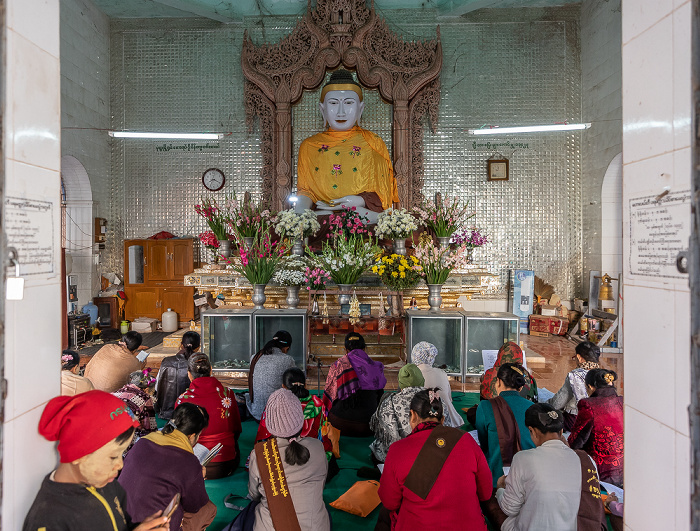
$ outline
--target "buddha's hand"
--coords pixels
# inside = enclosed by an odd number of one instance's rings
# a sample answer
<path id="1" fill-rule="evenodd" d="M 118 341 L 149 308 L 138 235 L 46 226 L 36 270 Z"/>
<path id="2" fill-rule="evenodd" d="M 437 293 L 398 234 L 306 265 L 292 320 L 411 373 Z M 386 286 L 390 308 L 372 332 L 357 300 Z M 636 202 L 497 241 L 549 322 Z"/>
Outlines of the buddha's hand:
<path id="1" fill-rule="evenodd" d="M 355 195 L 348 195 L 343 197 L 326 202 L 324 201 L 318 201 L 316 204 L 318 209 L 325 210 L 340 210 L 344 207 L 348 208 L 357 207 L 365 207 L 365 202 L 362 197 Z"/>

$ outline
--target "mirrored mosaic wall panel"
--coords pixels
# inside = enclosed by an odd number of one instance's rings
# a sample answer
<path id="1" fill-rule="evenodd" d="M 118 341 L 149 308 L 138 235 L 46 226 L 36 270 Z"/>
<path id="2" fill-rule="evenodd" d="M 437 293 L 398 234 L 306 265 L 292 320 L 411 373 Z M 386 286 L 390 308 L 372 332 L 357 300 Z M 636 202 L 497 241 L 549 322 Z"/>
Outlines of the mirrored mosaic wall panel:
<path id="1" fill-rule="evenodd" d="M 518 136 L 473 136 L 466 130 L 484 126 L 546 124 L 581 121 L 580 47 L 576 9 L 559 9 L 538 20 L 523 20 L 518 10 L 493 10 L 489 20 L 453 19 L 439 21 L 443 49 L 442 90 L 439 119 L 435 135 L 426 127 L 424 142 L 424 196 L 431 197 L 436 191 L 468 200 L 476 212 L 472 223 L 486 231 L 491 242 L 475 252 L 475 261 L 489 271 L 500 275 L 500 290 L 489 297 L 504 298 L 509 268 L 535 269 L 536 274 L 554 286 L 563 299 L 581 295 L 582 244 L 581 213 L 581 133 L 536 133 Z M 259 130 L 247 131 L 243 103 L 244 79 L 240 67 L 243 27 L 169 22 L 167 27 L 140 21 L 114 24 L 111 47 L 111 105 L 114 130 L 211 131 L 227 133 L 219 142 L 172 142 L 116 139 L 112 141 L 110 239 L 114 243 L 124 238 L 147 237 L 164 230 L 180 236 L 196 236 L 207 228 L 192 208 L 207 193 L 200 180 L 205 169 L 215 167 L 226 173 L 226 185 L 215 197 L 248 191 L 259 201 L 262 163 Z M 324 127 L 318 108 L 318 91 L 308 91 L 295 106 L 293 113 L 293 153 L 303 139 Z M 391 106 L 383 102 L 376 91 L 365 91 L 366 105 L 362 125 L 383 137 L 391 152 Z M 390 26 L 407 39 L 433 39 L 438 22 L 425 14 L 409 18 L 399 12 L 394 25 L 391 11 L 383 14 Z M 245 24 L 254 42 L 277 42 L 293 28 L 296 19 L 274 18 Z M 504 157 L 510 160 L 510 179 L 502 182 L 487 181 L 487 159 Z M 122 271 L 121 245 L 108 247 L 107 265 L 113 271 Z"/>

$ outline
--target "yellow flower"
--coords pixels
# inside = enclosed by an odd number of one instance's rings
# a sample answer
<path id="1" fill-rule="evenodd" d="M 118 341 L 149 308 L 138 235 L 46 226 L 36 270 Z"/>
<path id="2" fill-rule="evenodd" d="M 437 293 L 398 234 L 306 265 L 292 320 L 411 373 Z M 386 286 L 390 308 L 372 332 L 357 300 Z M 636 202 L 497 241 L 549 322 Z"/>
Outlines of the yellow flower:
<path id="1" fill-rule="evenodd" d="M 398 272 L 394 271 L 391 274 L 393 278 L 399 277 L 398 276 Z M 404 274 L 405 276 L 405 273 Z"/>
<path id="2" fill-rule="evenodd" d="M 407 267 L 408 265 L 408 263 L 406 259 L 404 258 L 403 260 L 402 258 L 400 262 L 401 264 L 402 265 Z"/>
<path id="3" fill-rule="evenodd" d="M 389 258 L 385 261 L 389 264 L 393 264 L 394 260 L 390 258 Z"/>
<path id="4" fill-rule="evenodd" d="M 399 267 L 399 271 L 401 272 L 405 271 L 406 267 L 403 266 L 405 265 L 400 265 Z"/>
<path id="5" fill-rule="evenodd" d="M 378 271 L 378 269 L 376 265 L 372 267 L 372 272 L 376 274 Z"/>
<path id="6" fill-rule="evenodd" d="M 401 278 L 405 278 L 406 277 L 406 273 L 405 272 L 401 272 L 400 275 Z"/>
<path id="7" fill-rule="evenodd" d="M 419 261 L 418 260 L 415 256 L 411 256 L 412 261 L 413 259 L 414 264 L 418 264 Z"/>
<path id="8" fill-rule="evenodd" d="M 385 271 L 385 266 L 384 268 L 383 266 L 379 268 L 379 275 L 383 275 Z"/>

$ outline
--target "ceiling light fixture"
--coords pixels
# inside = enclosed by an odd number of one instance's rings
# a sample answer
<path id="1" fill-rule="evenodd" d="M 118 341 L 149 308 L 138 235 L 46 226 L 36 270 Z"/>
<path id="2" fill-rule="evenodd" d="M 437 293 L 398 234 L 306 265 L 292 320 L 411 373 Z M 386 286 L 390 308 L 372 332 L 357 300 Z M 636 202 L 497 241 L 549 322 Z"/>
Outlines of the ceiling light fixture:
<path id="1" fill-rule="evenodd" d="M 116 138 L 128 138 L 151 139 L 156 139 L 185 140 L 215 140 L 223 138 L 223 134 L 219 133 L 170 133 L 148 132 L 109 131 L 109 136 Z"/>
<path id="2" fill-rule="evenodd" d="M 504 127 L 494 126 L 477 129 L 468 129 L 468 134 L 481 135 L 512 134 L 536 132 L 553 132 L 560 131 L 583 130 L 591 127 L 591 123 L 583 123 L 571 124 L 563 123 L 565 124 L 542 125 L 524 126 Z"/>

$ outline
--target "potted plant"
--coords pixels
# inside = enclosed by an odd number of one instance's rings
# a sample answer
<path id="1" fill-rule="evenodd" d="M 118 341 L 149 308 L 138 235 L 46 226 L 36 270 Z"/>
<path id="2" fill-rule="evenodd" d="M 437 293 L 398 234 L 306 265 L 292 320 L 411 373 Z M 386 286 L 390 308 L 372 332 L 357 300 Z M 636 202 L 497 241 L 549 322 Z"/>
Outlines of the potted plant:
<path id="1" fill-rule="evenodd" d="M 379 214 L 375 233 L 379 238 L 393 239 L 393 252 L 400 255 L 406 255 L 405 240 L 419 227 L 414 216 L 404 209 L 388 210 Z"/>
<path id="2" fill-rule="evenodd" d="M 383 256 L 377 260 L 371 270 L 381 278 L 383 284 L 393 291 L 399 292 L 399 296 L 392 296 L 390 305 L 392 317 L 398 317 L 402 312 L 403 306 L 401 292 L 406 289 L 410 289 L 416 286 L 422 277 L 422 268 L 418 259 L 414 256 L 405 256 L 397 254 L 392 254 L 387 256 Z"/>
<path id="3" fill-rule="evenodd" d="M 294 242 L 292 248 L 292 254 L 303 255 L 304 240 L 320 230 L 320 225 L 314 212 L 308 209 L 300 214 L 295 212 L 293 208 L 278 213 L 274 221 L 276 233 L 284 233 Z"/>
<path id="4" fill-rule="evenodd" d="M 464 267 L 467 263 L 467 246 L 463 244 L 454 250 L 440 246 L 435 246 L 432 238 L 427 234 L 423 234 L 418 244 L 415 248 L 415 256 L 422 268 L 422 275 L 428 285 L 429 291 L 428 302 L 431 310 L 438 310 L 442 302 L 441 292 L 442 286 L 446 281 L 451 271 L 456 268 Z"/>
<path id="5" fill-rule="evenodd" d="M 230 213 L 227 206 L 220 206 L 215 198 L 203 198 L 200 204 L 195 205 L 195 210 L 197 214 L 204 218 L 211 231 L 218 241 L 219 254 L 227 258 L 230 254 L 229 227 L 230 217 Z"/>
<path id="6" fill-rule="evenodd" d="M 287 288 L 287 295 L 286 302 L 288 308 L 296 308 L 299 303 L 299 295 L 300 287 L 305 284 L 306 280 L 305 272 L 309 265 L 309 260 L 296 255 L 290 255 L 282 258 L 278 265 L 278 267 L 272 278 L 272 281 Z"/>
<path id="7" fill-rule="evenodd" d="M 470 264 L 473 257 L 473 250 L 488 243 L 488 238 L 477 228 L 473 227 L 460 232 L 453 234 L 450 242 L 460 246 L 464 244 L 467 249 L 468 260 Z"/>
<path id="8" fill-rule="evenodd" d="M 439 241 L 442 247 L 448 247 L 450 236 L 455 232 L 460 229 L 464 222 L 474 216 L 475 212 L 469 212 L 468 207 L 468 202 L 462 203 L 458 197 L 448 198 L 443 199 L 438 197 L 436 200 L 428 200 L 418 206 L 414 207 L 413 211 L 422 224 L 432 230 Z"/>

